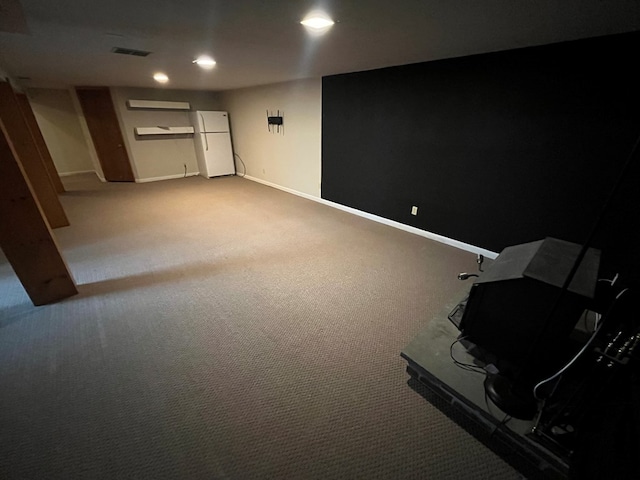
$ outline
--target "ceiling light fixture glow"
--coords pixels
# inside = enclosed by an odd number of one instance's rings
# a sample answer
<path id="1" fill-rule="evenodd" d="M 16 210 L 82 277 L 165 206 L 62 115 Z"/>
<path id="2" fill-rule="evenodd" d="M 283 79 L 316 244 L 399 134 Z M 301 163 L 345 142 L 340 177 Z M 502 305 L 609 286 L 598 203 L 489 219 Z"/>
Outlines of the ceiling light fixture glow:
<path id="1" fill-rule="evenodd" d="M 192 62 L 192 63 L 196 64 L 202 68 L 205 69 L 211 69 L 216 65 L 216 61 L 211 58 L 212 57 L 206 56 L 201 56 Z"/>
<path id="2" fill-rule="evenodd" d="M 310 28 L 314 30 L 320 30 L 327 29 L 336 23 L 326 15 L 314 13 L 306 17 L 300 23 L 306 27 Z"/>
<path id="3" fill-rule="evenodd" d="M 159 72 L 153 75 L 154 80 L 160 83 L 166 83 L 169 81 L 169 77 L 166 74 Z"/>

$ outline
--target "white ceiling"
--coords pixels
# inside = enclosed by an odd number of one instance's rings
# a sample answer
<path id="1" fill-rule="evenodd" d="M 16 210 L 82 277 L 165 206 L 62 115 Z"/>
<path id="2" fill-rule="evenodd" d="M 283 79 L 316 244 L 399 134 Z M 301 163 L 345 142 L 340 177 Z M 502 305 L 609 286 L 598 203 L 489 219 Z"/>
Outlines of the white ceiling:
<path id="1" fill-rule="evenodd" d="M 640 0 L 630 0 L 245 0 L 0 0 L 0 69 L 13 78 L 30 77 L 19 82 L 25 87 L 66 87 L 74 85 L 95 85 L 149 87 L 159 86 L 151 79 L 153 72 L 162 71 L 171 77 L 167 88 L 221 90 L 419 62 L 611 34 L 640 30 Z M 309 11 L 321 7 L 337 22 L 323 37 L 312 37 L 299 22 Z M 210 54 L 218 63 L 212 71 L 204 71 L 190 62 L 202 53 Z M 112 46 L 146 50 L 154 52 L 146 58 L 111 54 Z"/>

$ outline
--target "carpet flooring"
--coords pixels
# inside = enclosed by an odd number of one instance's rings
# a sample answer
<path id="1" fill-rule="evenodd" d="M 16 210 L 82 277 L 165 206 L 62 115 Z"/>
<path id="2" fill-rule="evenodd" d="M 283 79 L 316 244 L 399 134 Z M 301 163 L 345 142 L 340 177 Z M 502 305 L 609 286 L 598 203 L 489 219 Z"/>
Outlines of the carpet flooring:
<path id="1" fill-rule="evenodd" d="M 522 476 L 409 387 L 400 351 L 460 288 L 457 272 L 475 269 L 475 255 L 238 177 L 207 179 L 196 177 L 142 184 L 101 183 L 91 174 L 64 178 L 67 191 L 61 198 L 72 226 L 55 230 L 56 237 L 81 293 L 51 306 L 33 307 L 4 257 L 0 254 L 0 479 L 76 478 L 339 479 L 518 479 Z"/>

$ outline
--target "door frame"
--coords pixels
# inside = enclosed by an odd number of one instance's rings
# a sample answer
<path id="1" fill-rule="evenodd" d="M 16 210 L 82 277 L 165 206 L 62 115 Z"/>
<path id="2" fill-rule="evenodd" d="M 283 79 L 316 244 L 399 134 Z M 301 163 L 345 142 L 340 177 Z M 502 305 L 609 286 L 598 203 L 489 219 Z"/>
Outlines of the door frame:
<path id="1" fill-rule="evenodd" d="M 113 182 L 135 182 L 136 180 L 131 159 L 125 142 L 123 133 L 119 122 L 115 105 L 109 87 L 79 86 L 74 89 L 82 112 L 105 180 Z M 109 101 L 100 106 L 105 109 L 106 115 L 100 115 L 100 120 L 96 121 L 86 106 L 86 98 L 83 98 L 83 92 L 99 92 L 108 96 Z M 112 162 L 113 155 L 111 149 L 106 149 L 102 138 L 105 124 L 114 136 L 113 140 L 121 151 L 120 155 L 127 161 Z"/>

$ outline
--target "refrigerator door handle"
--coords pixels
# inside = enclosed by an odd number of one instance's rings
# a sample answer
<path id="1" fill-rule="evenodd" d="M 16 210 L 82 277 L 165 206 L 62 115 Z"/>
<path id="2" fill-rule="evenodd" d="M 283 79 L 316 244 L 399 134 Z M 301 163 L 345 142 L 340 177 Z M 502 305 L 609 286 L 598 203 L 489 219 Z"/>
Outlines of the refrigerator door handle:
<path id="1" fill-rule="evenodd" d="M 206 132 L 207 132 L 204 118 L 202 114 L 199 114 L 201 118 L 202 124 L 202 135 L 204 136 L 206 148 L 206 151 L 210 150 L 209 149 L 208 141 Z"/>

